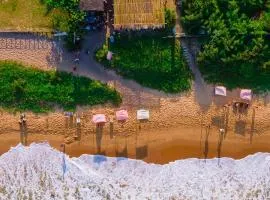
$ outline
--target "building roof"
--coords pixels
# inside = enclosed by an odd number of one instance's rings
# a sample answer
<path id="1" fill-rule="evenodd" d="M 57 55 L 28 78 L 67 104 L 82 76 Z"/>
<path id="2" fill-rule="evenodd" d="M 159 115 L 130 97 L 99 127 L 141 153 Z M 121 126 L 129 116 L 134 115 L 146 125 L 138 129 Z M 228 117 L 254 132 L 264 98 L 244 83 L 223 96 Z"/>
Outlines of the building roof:
<path id="1" fill-rule="evenodd" d="M 80 0 L 80 9 L 86 11 L 104 11 L 104 1 L 102 0 Z"/>
<path id="2" fill-rule="evenodd" d="M 117 29 L 125 28 L 130 29 L 136 29 L 160 27 L 164 26 L 165 22 L 164 5 L 164 0 L 114 0 L 114 28 Z"/>

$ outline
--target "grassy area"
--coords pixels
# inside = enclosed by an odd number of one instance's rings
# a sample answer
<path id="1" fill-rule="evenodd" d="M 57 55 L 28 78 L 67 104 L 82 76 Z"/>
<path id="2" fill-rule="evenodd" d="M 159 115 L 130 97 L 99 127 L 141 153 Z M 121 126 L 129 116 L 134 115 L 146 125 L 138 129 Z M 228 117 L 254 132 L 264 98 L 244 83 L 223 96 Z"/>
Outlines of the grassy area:
<path id="1" fill-rule="evenodd" d="M 246 88 L 250 88 L 256 92 L 266 92 L 270 90 L 270 42 L 268 34 L 270 33 L 270 5 L 269 1 L 259 0 L 230 0 L 226 1 L 214 0 L 209 1 L 201 0 L 196 0 L 192 1 L 186 0 L 182 0 L 182 15 L 181 19 L 186 31 L 191 34 L 196 34 L 205 33 L 208 35 L 201 41 L 202 47 L 197 59 L 199 65 L 203 75 L 208 82 L 216 84 L 222 84 L 231 89 L 239 87 Z"/>
<path id="2" fill-rule="evenodd" d="M 99 82 L 90 80 L 90 79 L 83 77 L 77 77 L 67 73 L 61 72 L 46 72 L 27 67 L 27 68 L 20 64 L 13 62 L 6 62 L 0 61 L 0 106 L 9 109 L 14 109 L 15 111 L 28 110 L 35 112 L 46 112 L 52 110 L 57 105 L 62 107 L 66 110 L 74 110 L 77 105 L 91 105 L 102 104 L 107 102 L 111 102 L 117 106 L 121 101 L 120 95 L 114 90 Z"/>
<path id="3" fill-rule="evenodd" d="M 142 85 L 169 93 L 174 93 L 190 90 L 192 77 L 187 65 L 184 60 L 182 55 L 182 51 L 178 40 L 166 38 L 164 38 L 165 35 L 162 31 L 161 33 L 145 34 L 140 36 L 136 33 L 127 35 L 122 34 L 116 37 L 115 43 L 110 46 L 110 50 L 114 53 L 113 58 L 110 62 L 106 60 L 106 55 L 108 51 L 108 47 L 103 45 L 103 48 L 97 51 L 96 56 L 97 60 L 105 65 L 114 69 L 122 75 L 135 80 Z"/>
<path id="4" fill-rule="evenodd" d="M 21 31 L 28 30 L 37 30 L 48 31 L 52 30 L 55 23 L 55 19 L 62 18 L 65 16 L 57 10 L 53 10 L 48 12 L 46 5 L 42 4 L 40 0 L 0 0 L 0 29 L 13 29 Z"/>
<path id="5" fill-rule="evenodd" d="M 259 93 L 270 92 L 270 63 L 264 68 L 253 68 L 252 65 L 246 62 L 235 62 L 233 70 L 228 66 L 220 66 L 218 70 L 211 62 L 207 65 L 201 65 L 201 70 L 207 82 L 219 85 L 223 85 L 230 89 L 239 88 L 251 88 L 254 92 Z"/>

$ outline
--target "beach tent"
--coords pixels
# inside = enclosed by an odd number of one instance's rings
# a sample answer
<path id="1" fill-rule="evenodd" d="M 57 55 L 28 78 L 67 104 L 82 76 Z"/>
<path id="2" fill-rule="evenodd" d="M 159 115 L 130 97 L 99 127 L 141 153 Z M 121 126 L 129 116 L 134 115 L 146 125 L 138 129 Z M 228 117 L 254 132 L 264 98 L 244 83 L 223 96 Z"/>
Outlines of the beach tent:
<path id="1" fill-rule="evenodd" d="M 149 118 L 149 110 L 139 109 L 141 110 L 137 110 L 137 120 L 148 120 Z"/>
<path id="2" fill-rule="evenodd" d="M 93 115 L 92 122 L 93 120 L 93 123 L 97 124 L 102 123 L 106 123 L 106 116 L 103 114 L 95 114 L 97 115 Z"/>
<path id="3" fill-rule="evenodd" d="M 249 89 L 242 89 L 240 92 L 240 98 L 242 99 L 251 101 L 252 97 L 252 91 Z"/>
<path id="4" fill-rule="evenodd" d="M 116 119 L 119 121 L 126 121 L 128 118 L 128 114 L 127 110 L 120 110 L 116 112 Z"/>
<path id="5" fill-rule="evenodd" d="M 226 88 L 222 86 L 216 86 L 215 89 L 215 95 L 224 96 L 226 96 L 227 95 L 226 90 Z"/>

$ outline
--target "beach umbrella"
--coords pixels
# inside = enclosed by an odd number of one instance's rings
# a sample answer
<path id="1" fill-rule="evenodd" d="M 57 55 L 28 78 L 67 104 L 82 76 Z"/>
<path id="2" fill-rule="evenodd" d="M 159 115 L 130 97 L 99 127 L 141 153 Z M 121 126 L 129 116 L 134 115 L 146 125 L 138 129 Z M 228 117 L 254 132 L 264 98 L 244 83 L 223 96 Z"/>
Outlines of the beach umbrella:
<path id="1" fill-rule="evenodd" d="M 107 60 L 110 60 L 108 61 L 112 60 L 113 54 L 111 51 L 108 51 L 107 56 Z"/>
<path id="2" fill-rule="evenodd" d="M 149 118 L 149 110 L 139 109 L 141 110 L 137 110 L 137 119 L 140 120 L 148 120 Z"/>
<path id="3" fill-rule="evenodd" d="M 102 123 L 106 123 L 106 116 L 103 114 L 96 114 L 95 116 L 94 114 L 92 119 L 93 123 L 98 124 Z"/>
<path id="4" fill-rule="evenodd" d="M 119 121 L 126 121 L 128 118 L 128 114 L 127 110 L 120 110 L 116 112 L 116 119 Z"/>
<path id="5" fill-rule="evenodd" d="M 226 96 L 227 95 L 226 90 L 226 88 L 222 86 L 216 86 L 215 89 L 215 95 L 224 96 Z"/>
<path id="6" fill-rule="evenodd" d="M 240 98 L 242 99 L 251 101 L 252 97 L 252 91 L 249 89 L 242 89 L 240 92 Z"/>

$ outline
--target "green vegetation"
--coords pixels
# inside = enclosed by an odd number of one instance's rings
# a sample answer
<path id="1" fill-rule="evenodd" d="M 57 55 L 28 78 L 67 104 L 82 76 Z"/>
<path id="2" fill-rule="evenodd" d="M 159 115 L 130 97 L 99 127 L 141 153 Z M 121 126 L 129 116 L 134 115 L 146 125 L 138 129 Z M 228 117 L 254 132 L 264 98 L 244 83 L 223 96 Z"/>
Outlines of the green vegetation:
<path id="1" fill-rule="evenodd" d="M 63 31 L 68 33 L 67 42 L 67 47 L 72 50 L 80 47 L 77 45 L 73 45 L 73 33 L 76 32 L 76 36 L 82 37 L 83 33 L 80 27 L 82 24 L 85 14 L 84 12 L 79 10 L 79 0 L 57 0 L 59 1 L 51 0 L 0 0 L 0 29 L 14 30 L 23 31 Z"/>
<path id="2" fill-rule="evenodd" d="M 104 65 L 112 68 L 122 75 L 135 80 L 143 85 L 170 93 L 174 93 L 188 90 L 191 86 L 191 74 L 186 64 L 183 60 L 182 53 L 179 42 L 174 39 L 163 38 L 163 34 L 154 35 L 152 36 L 148 34 L 140 36 L 135 34 L 133 35 L 126 35 L 122 34 L 116 37 L 115 43 L 111 45 L 110 49 L 113 53 L 113 60 L 109 62 L 106 59 L 108 48 L 105 44 L 102 49 L 98 50 L 96 54 L 96 59 L 104 64 Z"/>
<path id="3" fill-rule="evenodd" d="M 80 0 L 57 0 L 59 1 L 51 0 L 43 0 L 44 2 L 47 6 L 49 10 L 51 10 L 58 9 L 67 14 L 67 19 L 65 20 L 59 17 L 60 18 L 56 18 L 55 23 L 61 31 L 66 31 L 68 34 L 67 39 L 66 37 L 67 45 L 68 49 L 73 50 L 74 50 L 81 47 L 79 45 L 75 45 L 73 41 L 74 39 L 74 33 L 75 31 L 77 37 L 82 37 L 83 32 L 81 30 L 81 26 L 85 16 L 85 12 L 81 11 L 79 7 Z"/>
<path id="4" fill-rule="evenodd" d="M 114 90 L 109 88 L 105 85 L 87 78 L 74 76 L 70 74 L 62 72 L 45 72 L 37 69 L 26 67 L 20 64 L 13 62 L 6 62 L 0 61 L 0 105 L 5 108 L 9 109 L 13 109 L 17 111 L 28 110 L 35 112 L 46 112 L 52 110 L 57 105 L 62 107 L 67 110 L 74 110 L 77 105 L 91 105 L 102 104 L 107 102 L 111 102 L 117 106 L 121 101 L 120 95 Z"/>
<path id="5" fill-rule="evenodd" d="M 66 15 L 61 12 L 57 9 L 52 10 L 48 12 L 46 5 L 42 4 L 40 0 L 0 0 L 0 29 L 11 29 L 23 31 L 32 30 L 51 31 L 54 27 L 54 19 L 63 18 L 66 22 Z"/>
<path id="6" fill-rule="evenodd" d="M 202 42 L 202 48 L 198 58 L 198 62 L 202 72 L 207 80 L 212 83 L 223 84 L 230 88 L 241 87 L 247 87 L 262 92 L 270 89 L 270 44 L 269 40 L 270 20 L 270 2 L 263 0 L 213 0 L 209 1 L 201 0 L 187 1 L 189 0 L 183 0 L 183 14 L 182 21 L 186 31 L 192 34 L 204 33 L 208 36 Z"/>
<path id="7" fill-rule="evenodd" d="M 118 34 L 115 38 L 115 42 L 111 44 L 109 49 L 106 44 L 96 52 L 96 59 L 104 65 L 114 69 L 120 74 L 128 78 L 133 79 L 144 86 L 160 90 L 169 93 L 175 93 L 189 90 L 191 87 L 191 81 L 192 77 L 188 67 L 183 57 L 179 41 L 174 38 L 168 38 L 167 36 L 172 34 L 172 29 L 175 23 L 175 12 L 166 9 L 166 28 L 159 31 L 142 33 L 134 32 Z M 113 53 L 113 58 L 111 62 L 106 59 L 107 53 L 110 48 Z"/>

